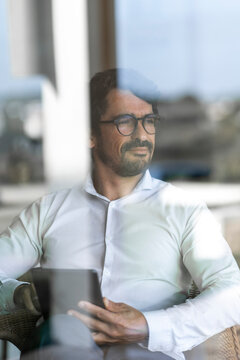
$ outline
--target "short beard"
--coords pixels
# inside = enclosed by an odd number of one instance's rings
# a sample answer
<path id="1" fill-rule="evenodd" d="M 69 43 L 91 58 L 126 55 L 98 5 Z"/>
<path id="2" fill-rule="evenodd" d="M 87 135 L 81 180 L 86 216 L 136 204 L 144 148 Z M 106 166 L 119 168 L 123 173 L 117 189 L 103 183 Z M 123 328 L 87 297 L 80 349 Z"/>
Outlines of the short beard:
<path id="1" fill-rule="evenodd" d="M 129 177 L 138 175 L 144 172 L 149 166 L 151 161 L 152 156 L 153 144 L 148 141 L 140 141 L 139 139 L 135 139 L 124 144 L 121 149 L 121 160 L 119 164 L 117 164 L 107 155 L 102 151 L 101 145 L 98 149 L 98 155 L 102 162 L 110 167 L 114 172 L 120 176 L 125 177 Z M 147 147 L 149 151 L 149 155 L 147 159 L 139 157 L 135 160 L 130 160 L 126 158 L 126 152 L 131 149 L 137 147 Z"/>
<path id="2" fill-rule="evenodd" d="M 129 177 L 138 175 L 144 172 L 148 167 L 150 163 L 150 156 L 148 161 L 142 159 L 138 159 L 134 160 L 131 161 L 125 158 L 126 159 L 122 159 L 122 161 L 120 165 L 115 170 L 115 172 L 119 175 L 123 177 Z"/>

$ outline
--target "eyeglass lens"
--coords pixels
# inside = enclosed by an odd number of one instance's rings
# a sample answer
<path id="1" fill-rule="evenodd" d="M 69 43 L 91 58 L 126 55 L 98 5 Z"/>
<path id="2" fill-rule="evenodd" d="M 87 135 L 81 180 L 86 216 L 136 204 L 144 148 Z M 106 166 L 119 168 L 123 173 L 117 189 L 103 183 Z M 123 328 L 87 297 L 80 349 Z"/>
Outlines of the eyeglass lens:
<path id="1" fill-rule="evenodd" d="M 126 116 L 118 120 L 117 125 L 119 132 L 123 135 L 131 135 L 134 131 L 137 125 L 138 119 L 135 118 L 131 116 Z M 146 132 L 150 134 L 155 134 L 156 130 L 156 119 L 154 115 L 150 115 L 142 119 L 143 123 L 143 126 Z"/>

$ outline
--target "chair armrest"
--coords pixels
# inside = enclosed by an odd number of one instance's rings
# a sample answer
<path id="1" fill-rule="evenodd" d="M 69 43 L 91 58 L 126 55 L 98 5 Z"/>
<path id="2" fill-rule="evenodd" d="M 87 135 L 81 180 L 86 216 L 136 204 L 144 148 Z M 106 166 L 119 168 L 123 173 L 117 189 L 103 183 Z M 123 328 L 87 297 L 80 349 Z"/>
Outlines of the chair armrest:
<path id="1" fill-rule="evenodd" d="M 217 347 L 215 356 L 217 360 L 227 359 L 228 360 L 233 359 L 240 360 L 240 346 L 239 337 L 237 333 L 239 326 L 236 326 L 229 328 L 219 334 L 215 335 L 217 339 Z"/>
<path id="2" fill-rule="evenodd" d="M 33 315 L 29 310 L 23 309 L 19 309 L 9 314 L 0 315 L 0 339 L 3 340 L 9 341 L 12 343 L 22 351 L 23 350 L 26 339 L 30 337 L 33 329 L 35 328 L 37 320 L 40 318 L 40 315 Z M 29 282 L 32 283 L 32 280 L 30 272 L 27 272 L 17 280 Z"/>
<path id="3" fill-rule="evenodd" d="M 211 360 L 240 360 L 240 343 L 239 338 L 238 331 L 240 331 L 240 326 L 233 326 L 233 327 L 226 329 L 220 333 L 210 338 L 203 343 L 197 346 L 197 348 L 202 349 L 205 354 L 205 358 Z M 193 282 L 189 291 L 189 299 L 193 298 L 200 294 L 200 292 L 195 283 Z"/>
<path id="4" fill-rule="evenodd" d="M 30 337 L 32 330 L 35 328 L 37 320 L 41 317 L 38 315 L 33 315 L 29 310 L 21 309 L 9 314 L 0 315 L 0 339 L 12 342 L 15 346 L 19 348 L 19 350 L 23 350 L 26 339 Z"/>

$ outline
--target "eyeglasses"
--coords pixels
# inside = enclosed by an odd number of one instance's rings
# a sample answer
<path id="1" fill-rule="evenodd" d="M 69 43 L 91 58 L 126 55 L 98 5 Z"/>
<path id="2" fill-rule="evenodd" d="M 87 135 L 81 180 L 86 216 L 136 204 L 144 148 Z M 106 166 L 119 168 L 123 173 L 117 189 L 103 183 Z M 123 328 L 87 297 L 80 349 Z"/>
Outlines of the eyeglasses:
<path id="1" fill-rule="evenodd" d="M 109 121 L 100 121 L 100 124 L 104 123 L 105 124 L 109 124 L 113 123 L 116 126 L 119 133 L 124 136 L 129 136 L 133 134 L 136 130 L 138 125 L 138 121 L 142 120 L 142 125 L 144 129 L 148 134 L 153 135 L 156 133 L 156 128 L 157 128 L 160 121 L 160 116 L 159 116 L 155 114 L 149 114 L 145 116 L 140 118 L 136 118 L 134 115 L 126 114 L 125 115 L 121 115 Z"/>

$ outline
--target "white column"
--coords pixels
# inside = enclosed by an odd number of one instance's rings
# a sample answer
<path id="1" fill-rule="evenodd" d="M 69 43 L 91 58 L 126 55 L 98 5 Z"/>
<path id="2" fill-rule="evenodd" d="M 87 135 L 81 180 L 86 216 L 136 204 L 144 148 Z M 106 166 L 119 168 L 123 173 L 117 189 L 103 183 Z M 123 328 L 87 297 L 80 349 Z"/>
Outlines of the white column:
<path id="1" fill-rule="evenodd" d="M 53 29 L 56 72 L 57 90 L 50 83 L 46 81 L 43 90 L 44 132 L 44 152 L 45 174 L 47 181 L 53 186 L 71 185 L 81 181 L 85 176 L 88 169 L 89 158 L 88 151 L 89 128 L 88 89 L 88 53 L 87 30 L 87 12 L 85 0 L 53 0 Z"/>

